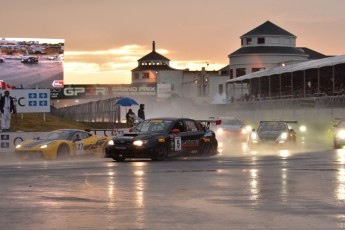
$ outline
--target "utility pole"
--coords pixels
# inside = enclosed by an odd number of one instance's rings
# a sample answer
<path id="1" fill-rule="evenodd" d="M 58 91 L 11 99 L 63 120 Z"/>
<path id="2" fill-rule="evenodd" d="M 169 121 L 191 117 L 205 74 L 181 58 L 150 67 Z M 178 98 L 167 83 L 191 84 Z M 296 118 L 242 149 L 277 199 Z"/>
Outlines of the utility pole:
<path id="1" fill-rule="evenodd" d="M 205 96 L 204 95 L 204 82 L 206 73 L 205 68 L 206 67 L 202 67 L 202 69 L 200 79 L 200 88 L 201 86 L 200 91 L 201 97 Z"/>

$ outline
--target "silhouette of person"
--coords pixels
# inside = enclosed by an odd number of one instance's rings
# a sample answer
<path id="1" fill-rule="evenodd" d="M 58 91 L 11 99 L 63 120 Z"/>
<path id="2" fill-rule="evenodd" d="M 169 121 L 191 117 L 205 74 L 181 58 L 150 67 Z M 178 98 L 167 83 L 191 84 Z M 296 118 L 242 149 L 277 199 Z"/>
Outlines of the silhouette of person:
<path id="1" fill-rule="evenodd" d="M 144 120 L 145 120 L 145 110 L 144 112 L 145 105 L 144 104 L 140 104 L 140 107 L 138 111 L 138 117 Z"/>
<path id="2" fill-rule="evenodd" d="M 131 110 L 133 109 L 129 109 L 126 115 L 127 126 L 129 127 L 133 127 L 134 123 L 135 113 Z"/>
<path id="3" fill-rule="evenodd" d="M 7 89 L 4 93 L 4 96 L 1 97 L 0 102 L 1 120 L 1 127 L 3 131 L 8 131 L 10 128 L 11 117 L 11 113 L 15 114 L 16 112 L 16 108 L 15 106 L 13 97 L 11 97 L 9 92 Z"/>

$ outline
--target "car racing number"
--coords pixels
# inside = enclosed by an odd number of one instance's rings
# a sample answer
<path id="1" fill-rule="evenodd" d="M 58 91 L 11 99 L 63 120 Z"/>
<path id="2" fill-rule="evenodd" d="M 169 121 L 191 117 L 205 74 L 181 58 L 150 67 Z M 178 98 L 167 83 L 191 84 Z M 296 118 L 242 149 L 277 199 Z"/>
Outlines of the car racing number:
<path id="1" fill-rule="evenodd" d="M 175 142 L 175 151 L 181 151 L 182 149 L 182 142 L 181 137 L 176 137 L 174 138 Z"/>
<path id="2" fill-rule="evenodd" d="M 77 154 L 79 154 L 83 153 L 84 147 L 84 145 L 82 141 L 76 141 L 75 144 L 76 142 L 77 150 Z"/>

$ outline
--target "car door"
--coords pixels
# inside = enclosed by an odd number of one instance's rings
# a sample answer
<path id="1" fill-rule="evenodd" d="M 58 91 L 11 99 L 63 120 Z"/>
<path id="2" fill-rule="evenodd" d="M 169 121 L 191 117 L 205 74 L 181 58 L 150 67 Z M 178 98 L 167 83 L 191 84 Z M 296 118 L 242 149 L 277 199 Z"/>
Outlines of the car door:
<path id="1" fill-rule="evenodd" d="M 204 135 L 203 131 L 199 129 L 195 121 L 193 120 L 185 119 L 181 119 L 176 122 L 173 128 L 174 129 L 178 129 L 181 131 L 175 135 L 174 140 L 174 151 L 179 152 L 182 154 L 198 153 L 197 152 L 200 142 L 200 138 Z"/>
<path id="2" fill-rule="evenodd" d="M 197 153 L 199 149 L 200 143 L 201 138 L 205 135 L 205 133 L 201 126 L 194 120 L 188 119 L 187 119 L 183 122 L 185 122 L 186 130 L 186 139 L 185 141 L 191 153 Z"/>

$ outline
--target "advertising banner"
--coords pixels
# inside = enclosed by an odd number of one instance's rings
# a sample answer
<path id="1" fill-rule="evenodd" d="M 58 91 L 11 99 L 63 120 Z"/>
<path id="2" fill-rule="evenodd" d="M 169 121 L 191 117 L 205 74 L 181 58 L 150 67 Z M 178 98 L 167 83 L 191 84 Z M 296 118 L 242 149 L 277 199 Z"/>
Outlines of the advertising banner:
<path id="1" fill-rule="evenodd" d="M 48 89 L 18 89 L 14 90 L 7 90 L 10 92 L 10 96 L 12 96 L 15 100 L 16 108 L 18 113 L 41 113 L 50 112 L 50 90 Z M 0 95 L 3 96 L 4 94 L 4 90 L 0 90 Z"/>

